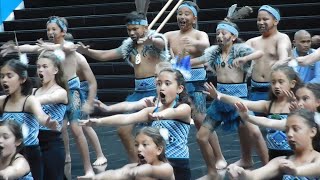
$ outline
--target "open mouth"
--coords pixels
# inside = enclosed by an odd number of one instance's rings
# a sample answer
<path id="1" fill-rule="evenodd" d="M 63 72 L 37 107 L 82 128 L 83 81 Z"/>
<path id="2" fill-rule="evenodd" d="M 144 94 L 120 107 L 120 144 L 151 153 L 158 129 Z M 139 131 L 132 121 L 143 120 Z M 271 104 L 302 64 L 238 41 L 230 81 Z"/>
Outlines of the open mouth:
<path id="1" fill-rule="evenodd" d="M 281 94 L 281 90 L 275 90 L 275 94 L 277 95 Z"/>
<path id="2" fill-rule="evenodd" d="M 165 94 L 162 92 L 158 93 L 160 94 L 160 98 L 163 99 L 165 99 Z"/>
<path id="3" fill-rule="evenodd" d="M 295 149 L 296 148 L 296 144 L 295 141 L 290 141 L 289 139 L 288 144 L 290 145 L 291 149 Z"/>
<path id="4" fill-rule="evenodd" d="M 179 21 L 179 26 L 186 26 L 186 21 Z"/>
<path id="5" fill-rule="evenodd" d="M 0 154 L 2 154 L 2 150 L 5 148 L 2 146 L 0 146 Z"/>
<path id="6" fill-rule="evenodd" d="M 38 74 L 39 77 L 42 82 L 43 80 L 43 76 L 44 78 L 43 74 Z"/>
<path id="7" fill-rule="evenodd" d="M 139 154 L 138 153 L 139 163 L 138 165 L 147 164 L 147 162 L 144 157 L 143 155 Z"/>
<path id="8" fill-rule="evenodd" d="M 6 94 L 10 93 L 9 92 L 9 86 L 7 84 L 3 84 L 3 89 Z"/>

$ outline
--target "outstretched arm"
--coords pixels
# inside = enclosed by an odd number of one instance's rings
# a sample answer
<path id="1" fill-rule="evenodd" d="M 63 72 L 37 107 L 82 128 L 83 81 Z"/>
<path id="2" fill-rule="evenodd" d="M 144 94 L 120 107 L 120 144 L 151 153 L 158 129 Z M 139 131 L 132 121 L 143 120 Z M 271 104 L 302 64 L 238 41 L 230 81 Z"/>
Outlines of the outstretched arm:
<path id="1" fill-rule="evenodd" d="M 36 45 L 31 45 L 27 44 L 18 46 L 17 47 L 13 41 L 10 41 L 4 44 L 0 47 L 1 51 L 1 53 L 0 51 L 1 56 L 5 57 L 6 55 L 11 53 L 18 52 L 18 48 L 20 52 L 24 53 L 28 53 L 37 52 L 40 48 L 40 46 Z"/>
<path id="2" fill-rule="evenodd" d="M 138 112 L 130 114 L 122 114 L 105 117 L 96 119 L 82 120 L 79 121 L 80 125 L 84 125 L 88 126 L 97 125 L 99 126 L 102 125 L 117 126 L 133 124 L 140 122 L 144 122 L 149 120 L 149 113 L 151 113 L 154 109 L 154 107 L 148 107 L 150 108 L 146 108 Z"/>
<path id="3" fill-rule="evenodd" d="M 162 111 L 158 112 L 154 112 L 151 116 L 152 118 L 156 120 L 167 119 L 178 119 L 183 121 L 189 123 L 191 118 L 191 107 L 187 104 L 182 104 L 175 108 L 168 108 Z"/>
<path id="4" fill-rule="evenodd" d="M 317 49 L 317 50 L 310 54 L 305 56 L 298 57 L 296 58 L 299 64 L 299 65 L 304 66 L 306 66 L 312 64 L 317 61 L 320 60 L 320 48 Z"/>
<path id="5" fill-rule="evenodd" d="M 242 99 L 238 97 L 228 95 L 218 92 L 212 83 L 210 82 L 211 83 L 206 83 L 204 84 L 206 91 L 204 91 L 204 93 L 210 96 L 214 99 L 222 101 L 225 103 L 232 105 L 233 105 L 238 102 L 240 102 L 247 106 L 249 110 L 256 112 L 267 112 L 269 103 L 270 102 L 262 100 L 258 101 L 251 101 Z"/>
<path id="6" fill-rule="evenodd" d="M 281 130 L 285 130 L 286 120 L 280 120 L 282 121 L 267 118 L 265 117 L 260 117 L 248 114 L 248 109 L 243 103 L 239 102 L 235 104 L 236 107 L 242 120 L 247 121 L 256 125 L 268 128 L 276 129 Z"/>
<path id="7" fill-rule="evenodd" d="M 13 164 L 0 171 L 0 179 L 18 179 L 22 177 L 28 173 L 29 171 L 30 173 L 30 167 L 27 161 L 23 156 L 19 154 L 19 155 L 16 156 L 20 156 L 11 163 Z"/>
<path id="8" fill-rule="evenodd" d="M 253 171 L 243 169 L 243 168 L 233 164 L 229 166 L 228 167 L 227 171 L 230 178 L 231 179 L 250 180 L 270 179 L 280 174 L 279 165 L 279 159 L 283 159 L 283 157 L 279 157 L 271 160 L 269 163 L 262 167 L 258 169 L 252 170 Z"/>
<path id="9" fill-rule="evenodd" d="M 109 106 L 104 104 L 99 100 L 94 100 L 94 106 L 98 108 L 103 112 L 107 112 L 105 113 L 111 112 L 118 113 L 131 112 L 138 111 L 144 108 L 149 107 L 151 107 L 147 104 L 152 103 L 153 103 L 154 96 L 150 96 L 142 99 L 138 101 L 132 102 L 128 102 L 126 101 L 114 104 Z"/>
<path id="10" fill-rule="evenodd" d="M 77 52 L 78 52 L 82 54 L 86 55 L 94 59 L 101 61 L 106 61 L 118 59 L 122 58 L 120 47 L 116 49 L 106 50 L 98 50 L 90 49 L 89 46 L 84 45 L 83 43 L 79 42 L 78 45 Z"/>

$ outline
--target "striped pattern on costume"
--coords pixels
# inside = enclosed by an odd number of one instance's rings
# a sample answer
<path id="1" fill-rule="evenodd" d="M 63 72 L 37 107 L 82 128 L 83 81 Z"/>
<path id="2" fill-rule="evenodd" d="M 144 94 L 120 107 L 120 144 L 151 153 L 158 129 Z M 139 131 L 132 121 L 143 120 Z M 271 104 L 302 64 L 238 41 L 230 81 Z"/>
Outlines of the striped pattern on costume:
<path id="1" fill-rule="evenodd" d="M 156 77 L 149 77 L 147 78 L 139 79 L 135 79 L 135 91 L 147 91 L 154 90 L 156 89 L 155 78 Z"/>
<path id="2" fill-rule="evenodd" d="M 298 176 L 284 175 L 282 179 L 283 180 L 319 180 L 320 178 L 318 177 L 304 177 Z"/>
<path id="3" fill-rule="evenodd" d="M 186 78 L 186 82 L 201 81 L 205 80 L 207 79 L 206 75 L 206 71 L 204 67 L 200 67 L 202 68 L 192 68 L 190 72 L 191 73 L 191 77 L 187 79 Z"/>
<path id="4" fill-rule="evenodd" d="M 61 128 L 62 127 L 65 114 L 67 109 L 67 105 L 65 104 L 60 103 L 58 104 L 50 104 L 42 105 L 42 108 L 45 113 L 50 116 L 51 119 L 58 121 L 58 122 Z M 50 129 L 42 125 L 40 125 L 40 129 L 45 130 L 50 130 Z"/>
<path id="5" fill-rule="evenodd" d="M 190 129 L 190 125 L 186 123 L 176 120 L 161 120 L 157 121 L 153 121 L 151 126 L 154 127 L 161 129 L 162 128 L 167 129 L 168 133 L 169 133 L 169 137 L 167 141 L 165 154 L 167 158 L 189 158 L 189 150 L 187 144 L 188 140 L 188 136 Z"/>
<path id="6" fill-rule="evenodd" d="M 287 137 L 284 131 L 275 130 L 273 129 L 267 128 L 266 142 L 267 144 L 268 149 L 279 150 L 291 150 L 291 149 L 288 143 L 287 138 Z M 288 114 L 280 114 L 279 120 L 287 119 Z M 268 118 L 272 119 L 276 119 L 273 114 L 269 114 L 268 117 Z"/>
<path id="7" fill-rule="evenodd" d="M 35 118 L 33 114 L 25 112 L 4 112 L 2 118 L 2 120 L 14 120 L 20 124 L 20 125 L 24 124 L 28 129 L 28 133 L 26 137 L 24 139 L 24 144 L 25 146 L 34 145 L 38 145 L 39 143 L 38 137 L 39 131 L 39 123 L 37 119 Z"/>

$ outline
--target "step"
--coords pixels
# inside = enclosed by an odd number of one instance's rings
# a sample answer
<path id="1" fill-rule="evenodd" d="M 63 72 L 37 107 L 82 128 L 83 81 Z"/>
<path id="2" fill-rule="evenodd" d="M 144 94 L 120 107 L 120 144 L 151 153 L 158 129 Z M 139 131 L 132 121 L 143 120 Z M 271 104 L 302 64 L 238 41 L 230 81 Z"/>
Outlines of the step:
<path id="1" fill-rule="evenodd" d="M 94 38 L 117 37 L 123 37 L 127 36 L 127 34 L 125 26 L 99 26 L 97 27 L 89 27 L 73 28 L 69 28 L 69 32 L 72 33 L 75 38 Z M 320 27 L 320 14 L 319 16 L 315 16 L 287 17 L 282 19 L 279 24 L 279 30 L 284 29 L 288 30 L 293 29 L 304 29 L 315 28 Z M 46 30 L 44 29 L 42 30 L 28 30 L 16 31 L 17 37 L 19 41 L 31 41 L 35 39 L 46 38 Z M 256 19 L 245 19 L 241 20 L 235 21 L 240 28 L 241 32 L 257 30 L 256 23 Z M 199 23 L 199 29 L 204 31 L 208 33 L 214 33 L 216 26 L 219 21 L 206 21 Z M 0 41 L 4 42 L 14 38 L 14 31 L 7 31 L 0 34 Z M 176 23 L 169 23 L 163 28 L 162 32 L 172 31 L 177 29 Z M 305 23 L 301 23 L 302 20 Z"/>
<path id="2" fill-rule="evenodd" d="M 97 15 L 93 15 L 91 14 L 86 16 L 75 16 L 67 17 L 68 22 L 70 27 L 78 27 L 99 26 L 124 25 L 124 19 L 127 14 L 119 14 Z M 6 31 L 15 30 L 42 29 L 44 29 L 46 22 L 49 15 L 45 15 L 43 19 L 38 16 L 36 18 L 25 20 L 27 19 L 4 22 L 4 26 Z M 318 10 L 320 7 L 320 3 L 310 3 L 308 4 L 291 4 L 289 8 L 284 8 L 287 6 L 281 6 L 282 13 L 281 11 L 282 16 L 304 16 L 319 15 Z M 201 10 L 198 17 L 199 21 L 212 21 L 212 14 L 215 14 L 214 20 L 220 20 L 224 18 L 226 13 L 226 8 L 213 8 L 211 9 L 207 9 Z M 151 22 L 158 12 L 149 12 L 148 17 L 149 21 Z M 254 9 L 254 13 L 250 15 L 251 18 L 255 18 L 257 13 L 258 5 Z M 172 17 L 169 22 L 176 22 L 175 16 Z M 303 8 L 307 8 L 308 12 L 300 10 Z M 162 22 L 162 18 L 157 22 Z M 164 13 L 168 15 L 168 12 Z M 23 17 L 27 17 L 24 14 Z M 108 18 L 108 21 L 104 20 Z M 78 11 L 81 12 L 81 10 Z"/>
<path id="3" fill-rule="evenodd" d="M 50 0 L 42 1 L 44 0 L 24 0 L 25 7 L 28 8 L 38 8 L 47 7 L 62 6 L 66 6 L 83 5 L 96 4 L 113 3 L 117 3 L 120 1 L 118 0 L 89 0 L 91 1 L 85 0 L 66 0 L 62 1 Z M 131 2 L 134 0 L 121 0 L 121 2 Z"/>
<path id="4" fill-rule="evenodd" d="M 125 13 L 126 14 L 134 10 L 135 10 L 135 5 L 133 1 L 128 2 L 115 3 L 95 4 L 84 5 L 66 6 L 49 7 L 35 8 L 28 8 L 20 10 L 15 10 L 14 13 L 16 19 L 24 19 L 43 18 L 47 18 L 54 15 L 63 17 L 74 16 L 100 15 Z M 160 11 L 163 6 L 165 2 L 157 0 L 153 0 L 150 4 L 148 12 Z M 172 9 L 173 5 L 168 8 Z"/>

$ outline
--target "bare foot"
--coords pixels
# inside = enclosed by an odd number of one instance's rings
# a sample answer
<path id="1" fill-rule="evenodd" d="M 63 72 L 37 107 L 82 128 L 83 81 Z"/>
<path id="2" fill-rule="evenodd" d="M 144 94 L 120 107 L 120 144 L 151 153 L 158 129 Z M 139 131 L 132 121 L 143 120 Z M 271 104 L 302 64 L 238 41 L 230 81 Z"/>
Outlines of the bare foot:
<path id="1" fill-rule="evenodd" d="M 240 160 L 239 160 L 232 164 L 239 166 L 239 167 L 243 167 L 244 169 L 248 169 L 252 167 L 253 166 L 253 162 L 251 159 L 251 162 L 247 162 L 242 160 L 241 158 Z"/>
<path id="2" fill-rule="evenodd" d="M 65 163 L 71 163 L 71 157 L 69 153 L 68 155 L 66 155 L 65 159 Z"/>
<path id="3" fill-rule="evenodd" d="M 222 179 L 218 174 L 212 175 L 214 174 L 209 175 L 209 174 L 206 175 L 201 177 L 195 180 L 218 180 Z"/>
<path id="4" fill-rule="evenodd" d="M 93 180 L 95 175 L 93 171 L 88 171 L 90 172 L 85 172 L 87 173 L 83 176 L 78 176 L 77 179 L 80 180 Z"/>
<path id="5" fill-rule="evenodd" d="M 226 168 L 228 164 L 227 163 L 225 160 L 226 159 L 220 159 L 222 160 L 217 160 L 215 164 L 217 170 L 221 170 Z"/>
<path id="6" fill-rule="evenodd" d="M 93 166 L 98 166 L 103 165 L 107 163 L 107 161 L 106 157 L 102 156 L 103 157 L 98 157 L 97 159 L 93 164 Z"/>

